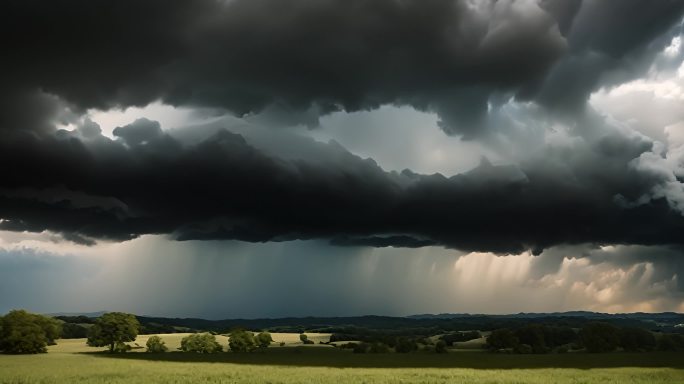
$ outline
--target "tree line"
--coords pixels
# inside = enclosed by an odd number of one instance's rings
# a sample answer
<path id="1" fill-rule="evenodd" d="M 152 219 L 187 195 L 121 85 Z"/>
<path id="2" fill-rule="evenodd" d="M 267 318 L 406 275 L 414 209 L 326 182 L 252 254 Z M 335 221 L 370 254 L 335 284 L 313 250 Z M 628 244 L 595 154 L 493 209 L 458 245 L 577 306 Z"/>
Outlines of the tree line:
<path id="1" fill-rule="evenodd" d="M 564 353 L 570 350 L 585 350 L 591 353 L 601 353 L 615 351 L 619 349 L 629 352 L 644 352 L 656 350 L 667 351 L 684 351 L 684 337 L 680 334 L 659 334 L 658 337 L 653 333 L 645 329 L 636 327 L 620 327 L 604 322 L 590 322 L 578 330 L 569 327 L 549 326 L 538 324 L 532 324 L 514 329 L 504 328 L 492 331 L 486 341 L 485 348 L 493 352 L 518 353 L 524 354 L 531 353 L 539 354 L 548 353 Z"/>
<path id="2" fill-rule="evenodd" d="M 532 323 L 514 328 L 501 328 L 493 330 L 486 340 L 485 348 L 494 352 L 519 353 L 562 353 L 573 350 L 597 353 L 619 350 L 630 351 L 684 351 L 684 334 L 651 332 L 643 328 L 627 326 L 620 327 L 606 322 L 588 322 L 579 329 L 561 325 Z M 380 353 L 392 351 L 406 353 L 422 349 L 442 353 L 455 343 L 483 337 L 478 331 L 462 331 L 443 334 L 435 339 L 421 335 L 404 335 L 404 330 L 393 332 L 346 328 L 346 333 L 334 333 L 326 344 L 338 341 L 354 341 L 339 346 L 351 349 L 357 353 Z M 14 310 L 0 317 L 0 351 L 7 353 L 42 353 L 66 332 L 71 332 L 69 324 L 55 318 L 31 313 L 24 310 Z M 126 343 L 133 342 L 143 329 L 137 317 L 131 314 L 111 312 L 94 319 L 83 317 L 72 319 L 88 325 L 81 337 L 87 337 L 87 344 L 96 347 L 107 347 L 109 352 L 126 352 L 132 348 Z M 273 341 L 270 333 L 265 331 L 257 332 L 237 328 L 230 331 L 227 349 L 234 352 L 248 352 L 268 347 Z M 182 339 L 180 350 L 187 352 L 208 353 L 222 352 L 225 348 L 216 340 L 215 333 L 193 333 Z M 147 352 L 164 352 L 168 350 L 163 340 L 158 336 L 151 336 L 147 342 Z M 304 333 L 299 337 L 303 344 L 313 344 Z"/>

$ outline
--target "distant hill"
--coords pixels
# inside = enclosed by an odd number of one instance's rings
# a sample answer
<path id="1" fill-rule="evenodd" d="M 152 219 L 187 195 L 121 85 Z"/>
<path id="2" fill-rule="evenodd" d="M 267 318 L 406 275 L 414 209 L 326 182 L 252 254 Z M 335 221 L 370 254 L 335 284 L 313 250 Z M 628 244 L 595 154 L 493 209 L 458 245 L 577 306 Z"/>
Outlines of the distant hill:
<path id="1" fill-rule="evenodd" d="M 566 312 L 534 313 L 500 314 L 501 315 L 481 314 L 453 314 L 449 313 L 435 314 L 420 314 L 407 316 L 408 318 L 421 319 L 450 319 L 476 317 L 503 318 L 532 318 L 567 317 L 575 317 L 591 319 L 607 319 L 624 318 L 631 319 L 654 320 L 680 319 L 684 318 L 684 314 L 681 314 L 673 312 L 649 313 L 638 312 L 634 313 L 620 313 L 614 314 L 586 311 L 570 311 Z"/>
<path id="2" fill-rule="evenodd" d="M 172 318 L 145 316 L 137 316 L 142 326 L 142 333 L 162 333 L 208 331 L 224 333 L 236 328 L 243 328 L 256 331 L 265 329 L 275 332 L 319 332 L 342 333 L 384 332 L 396 334 L 408 333 L 413 334 L 431 335 L 456 331 L 480 330 L 484 331 L 502 328 L 514 328 L 534 323 L 565 326 L 579 328 L 588 322 L 595 321 L 609 322 L 619 326 L 627 326 L 644 328 L 656 331 L 684 333 L 684 314 L 670 312 L 658 313 L 637 313 L 611 314 L 583 311 L 547 313 L 524 313 L 497 315 L 475 314 L 424 314 L 402 317 L 380 316 L 328 317 L 294 317 L 278 318 L 209 320 L 198 318 Z M 85 323 L 83 316 L 93 318 L 100 316 L 104 311 L 99 312 L 55 315 L 67 323 Z"/>
<path id="3" fill-rule="evenodd" d="M 74 317 L 83 316 L 93 318 L 99 317 L 108 312 L 110 311 L 97 311 L 95 312 L 61 312 L 45 314 L 48 316 L 57 317 Z"/>

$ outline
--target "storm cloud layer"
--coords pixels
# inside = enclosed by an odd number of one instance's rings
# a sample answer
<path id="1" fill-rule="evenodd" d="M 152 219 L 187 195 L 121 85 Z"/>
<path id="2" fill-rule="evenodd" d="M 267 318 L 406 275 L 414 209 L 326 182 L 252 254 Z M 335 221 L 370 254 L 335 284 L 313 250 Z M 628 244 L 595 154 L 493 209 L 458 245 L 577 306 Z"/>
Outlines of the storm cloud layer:
<path id="1" fill-rule="evenodd" d="M 161 130 L 158 123 L 142 119 L 114 130 L 115 140 L 101 135 L 92 121 L 71 132 L 63 130 L 45 138 L 25 133 L 6 135 L 0 147 L 0 163 L 20 165 L 0 179 L 2 229 L 61 232 L 76 240 L 98 239 L 127 240 L 143 234 L 170 234 L 177 239 L 233 239 L 256 242 L 298 239 L 325 238 L 337 245 L 409 246 L 441 245 L 466 250 L 518 253 L 530 249 L 537 252 L 550 245 L 585 243 L 616 244 L 681 244 L 684 216 L 664 195 L 652 196 L 648 202 L 638 202 L 667 180 L 663 175 L 627 164 L 650 152 L 654 144 L 639 136 L 629 137 L 615 133 L 592 143 L 582 142 L 547 148 L 520 166 L 494 166 L 486 160 L 470 172 L 453 176 L 415 174 L 410 171 L 386 172 L 370 159 L 360 159 L 333 142 L 325 144 L 304 137 L 292 136 L 286 146 L 293 154 L 273 154 L 252 145 L 243 136 L 221 129 L 194 144 L 186 143 Z"/>
<path id="2" fill-rule="evenodd" d="M 684 11 L 683 1 L 466 1 L 444 0 L 306 1 L 302 0 L 162 1 L 90 1 L 5 1 L 0 23 L 6 57 L 0 75 L 0 161 L 5 170 L 0 180 L 0 229 L 17 231 L 52 231 L 78 243 L 92 244 L 100 239 L 121 241 L 147 234 L 167 234 L 178 240 L 232 239 L 253 242 L 324 238 L 334 245 L 421 247 L 435 244 L 467 251 L 518 253 L 565 244 L 683 245 L 684 195 L 680 165 L 683 145 L 674 131 L 666 144 L 601 116 L 586 104 L 592 92 L 628 81 L 645 74 L 675 35 Z M 102 134 L 100 126 L 85 117 L 89 110 L 145 106 L 153 101 L 244 116 L 275 116 L 286 125 L 300 123 L 315 127 L 321 116 L 337 111 L 371 110 L 387 104 L 402 105 L 438 114 L 442 130 L 514 154 L 507 164 L 493 164 L 485 158 L 474 170 L 455 175 L 389 171 L 333 142 L 323 143 L 296 135 L 276 137 L 268 145 L 247 133 L 238 134 L 226 128 L 186 127 L 173 135 L 156 121 L 140 119 L 112 130 L 112 138 Z"/>
<path id="3" fill-rule="evenodd" d="M 603 82 L 618 82 L 640 75 L 657 52 L 669 41 L 668 31 L 682 17 L 683 1 L 509 0 L 503 1 L 433 0 L 392 0 L 310 1 L 302 0 L 100 1 L 66 0 L 53 2 L 29 1 L 4 1 L 0 25 L 5 58 L 0 76 L 3 83 L 1 128 L 39 128 L 47 106 L 36 91 L 58 96 L 75 110 L 145 105 L 158 99 L 168 104 L 220 108 L 242 115 L 273 109 L 293 120 L 316 126 L 319 115 L 338 110 L 368 110 L 384 104 L 400 104 L 438 113 L 445 131 L 476 138 L 490 108 L 511 97 L 534 101 L 558 111 L 577 110 Z"/>

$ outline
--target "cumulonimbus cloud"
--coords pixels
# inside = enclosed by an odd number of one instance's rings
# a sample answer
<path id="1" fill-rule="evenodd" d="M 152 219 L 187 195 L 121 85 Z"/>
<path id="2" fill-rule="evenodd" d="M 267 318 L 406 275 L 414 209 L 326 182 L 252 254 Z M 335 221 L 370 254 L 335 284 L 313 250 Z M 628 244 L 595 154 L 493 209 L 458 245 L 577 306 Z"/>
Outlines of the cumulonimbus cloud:
<path id="1" fill-rule="evenodd" d="M 447 132 L 473 137 L 491 105 L 513 96 L 523 100 L 532 100 L 556 109 L 575 108 L 584 102 L 588 94 L 609 78 L 624 78 L 645 69 L 643 64 L 667 41 L 661 37 L 681 17 L 684 7 L 682 1 L 510 0 L 499 1 L 439 0 L 299 0 L 101 1 L 67 0 L 54 2 L 18 1 L 3 2 L 0 23 L 5 59 L 0 77 L 3 83 L 3 128 L 21 126 L 27 119 L 9 118 L 10 114 L 26 116 L 27 100 L 17 100 L 38 89 L 58 96 L 77 109 L 141 106 L 157 99 L 169 104 L 224 108 L 240 115 L 258 112 L 273 106 L 303 117 L 302 111 L 314 111 L 314 115 L 337 110 L 368 110 L 384 104 L 401 104 L 439 113 Z"/>
<path id="2" fill-rule="evenodd" d="M 582 108 L 593 89 L 638 75 L 666 44 L 671 27 L 684 13 L 682 1 L 468 1 L 448 0 L 306 1 L 302 0 L 160 1 L 65 1 L 57 2 L 5 1 L 0 23 L 7 58 L 0 73 L 4 87 L 0 92 L 0 162 L 7 170 L 0 179 L 0 227 L 13 230 L 54 231 L 86 244 L 94 239 L 126 240 L 143 234 L 169 234 L 177 239 L 236 239 L 250 241 L 325 238 L 339 245 L 409 246 L 440 245 L 467 250 L 519 253 L 565 243 L 681 244 L 684 218 L 673 206 L 672 193 L 653 193 L 663 186 L 681 187 L 681 180 L 671 174 L 648 172 L 635 165 L 634 159 L 658 157 L 653 140 L 597 125 Z M 571 113 L 577 131 L 594 132 L 569 143 L 545 146 L 515 166 L 493 166 L 486 161 L 469 173 L 451 176 L 387 172 L 369 159 L 362 159 L 333 144 L 306 142 L 301 146 L 317 146 L 318 160 L 286 159 L 255 148 L 245 137 L 223 130 L 192 145 L 172 137 L 155 122 L 144 119 L 114 130 L 115 140 L 104 137 L 94 122 L 82 122 L 76 131 L 57 130 L 55 122 L 74 122 L 88 108 L 126 107 L 160 100 L 168 104 L 227 109 L 237 114 L 257 113 L 267 107 L 318 113 L 371 109 L 384 104 L 398 104 L 438 113 L 447 132 L 478 138 L 480 120 L 511 97 L 532 102 L 550 113 Z"/>

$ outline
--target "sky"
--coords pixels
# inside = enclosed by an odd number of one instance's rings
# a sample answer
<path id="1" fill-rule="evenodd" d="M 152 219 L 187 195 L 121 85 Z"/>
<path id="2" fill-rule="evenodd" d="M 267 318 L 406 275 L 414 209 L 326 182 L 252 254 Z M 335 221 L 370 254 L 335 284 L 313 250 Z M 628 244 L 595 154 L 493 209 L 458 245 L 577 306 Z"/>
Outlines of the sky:
<path id="1" fill-rule="evenodd" d="M 210 0 L 168 2 L 159 0 L 17 1 L 4 2 L 0 25 L 5 53 L 0 72 L 0 311 L 22 308 L 41 313 L 112 311 L 171 317 L 238 318 L 299 316 L 406 315 L 424 313 L 504 313 L 585 310 L 608 312 L 684 311 L 684 1 L 676 0 Z"/>

